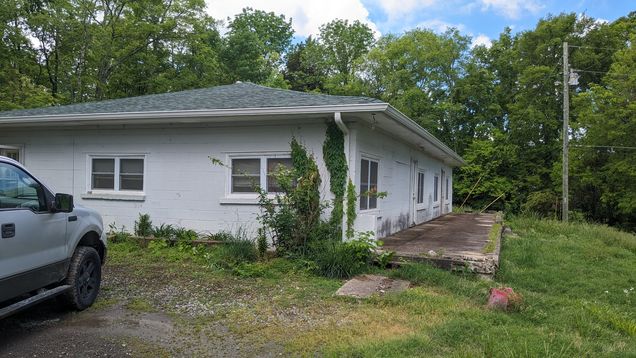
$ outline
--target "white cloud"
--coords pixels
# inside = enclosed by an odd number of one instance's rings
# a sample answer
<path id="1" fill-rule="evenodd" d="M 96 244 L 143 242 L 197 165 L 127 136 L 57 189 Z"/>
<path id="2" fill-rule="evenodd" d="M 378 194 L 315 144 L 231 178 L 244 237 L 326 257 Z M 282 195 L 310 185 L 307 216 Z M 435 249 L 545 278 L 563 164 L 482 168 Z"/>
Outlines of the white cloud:
<path id="1" fill-rule="evenodd" d="M 483 34 L 479 34 L 478 36 L 474 37 L 470 48 L 482 45 L 488 48 L 490 48 L 492 44 L 492 43 L 491 39 L 487 36 Z"/>
<path id="2" fill-rule="evenodd" d="M 216 19 L 227 21 L 228 17 L 232 18 L 236 14 L 240 13 L 243 8 L 250 7 L 260 10 L 269 11 L 284 15 L 288 18 L 292 17 L 292 25 L 296 36 L 304 37 L 318 34 L 320 25 L 335 19 L 345 19 L 351 21 L 358 20 L 370 26 L 377 36 L 379 32 L 377 27 L 369 18 L 369 12 L 360 0 L 324 0 L 320 1 L 306 0 L 302 1 L 296 0 L 206 0 L 208 13 Z"/>
<path id="3" fill-rule="evenodd" d="M 438 0 L 398 0 L 400 1 L 392 0 L 377 0 L 378 4 L 389 18 L 396 18 L 414 11 L 429 7 L 430 7 L 436 4 Z"/>
<path id="4" fill-rule="evenodd" d="M 522 13 L 527 11 L 534 14 L 538 13 L 544 6 L 535 0 L 480 0 L 482 6 L 482 10 L 486 11 L 487 10 L 492 9 L 496 12 L 510 19 L 518 19 Z"/>
<path id="5" fill-rule="evenodd" d="M 444 32 L 450 28 L 455 28 L 461 31 L 465 31 L 465 26 L 462 24 L 453 24 L 437 19 L 430 19 L 432 20 L 427 20 L 419 23 L 416 27 L 424 29 L 429 29 L 435 32 L 441 33 Z"/>

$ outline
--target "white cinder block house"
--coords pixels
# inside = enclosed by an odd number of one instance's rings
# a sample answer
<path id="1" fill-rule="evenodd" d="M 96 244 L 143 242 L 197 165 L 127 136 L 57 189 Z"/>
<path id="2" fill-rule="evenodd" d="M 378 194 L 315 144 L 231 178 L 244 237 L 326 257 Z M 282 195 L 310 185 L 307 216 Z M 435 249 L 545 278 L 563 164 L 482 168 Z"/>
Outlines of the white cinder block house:
<path id="1" fill-rule="evenodd" d="M 270 88 L 248 83 L 237 83 L 232 85 L 106 101 L 24 110 L 0 112 L 0 154 L 17 159 L 57 191 L 74 195 L 76 203 L 98 209 L 107 224 L 125 225 L 130 231 L 139 213 L 148 213 L 155 224 L 167 223 L 203 231 L 235 230 L 239 226 L 253 230 L 258 226 L 256 219 L 259 209 L 256 196 L 248 183 L 253 179 L 274 192 L 277 187 L 266 174 L 279 163 L 290 164 L 290 139 L 295 136 L 315 156 L 323 181 L 322 195 L 326 199 L 332 198 L 329 188 L 329 175 L 321 155 L 328 121 L 335 121 L 345 136 L 345 153 L 349 167 L 349 177 L 359 190 L 373 188 L 389 194 L 383 199 L 360 197 L 355 228 L 360 231 L 374 230 L 379 238 L 451 211 L 453 168 L 463 164 L 462 158 L 410 119 L 386 103 L 370 98 L 311 94 Z M 222 159 L 229 167 L 213 165 L 209 157 Z"/>

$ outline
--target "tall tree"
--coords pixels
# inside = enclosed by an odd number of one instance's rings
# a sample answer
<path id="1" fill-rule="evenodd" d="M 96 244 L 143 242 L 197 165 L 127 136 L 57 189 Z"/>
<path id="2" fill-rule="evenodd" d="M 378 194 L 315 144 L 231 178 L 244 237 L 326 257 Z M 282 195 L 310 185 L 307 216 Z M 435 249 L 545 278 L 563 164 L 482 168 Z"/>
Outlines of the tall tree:
<path id="1" fill-rule="evenodd" d="M 222 51 L 221 57 L 226 70 L 227 80 L 232 81 L 240 80 L 281 85 L 282 77 L 279 67 L 282 63 L 284 55 L 291 43 L 293 32 L 291 25 L 291 19 L 287 20 L 284 15 L 278 15 L 272 12 L 267 12 L 253 9 L 248 7 L 244 9 L 231 20 L 228 25 L 229 31 L 225 39 L 225 44 Z"/>
<path id="2" fill-rule="evenodd" d="M 448 143 L 455 147 L 458 120 L 458 116 L 462 109 L 460 104 L 452 102 L 451 97 L 462 72 L 462 68 L 466 60 L 469 38 L 461 35 L 455 28 L 439 35 L 430 30 L 414 29 L 400 36 L 391 35 L 383 37 L 365 58 L 362 80 L 366 86 L 367 94 L 386 100 L 411 117 L 424 127 Z"/>
<path id="3" fill-rule="evenodd" d="M 616 53 L 615 59 L 609 71 L 604 77 L 602 85 L 592 84 L 589 90 L 578 95 L 573 102 L 577 118 L 574 144 L 580 145 L 572 147 L 573 171 L 573 205 L 584 211 L 590 219 L 601 221 L 614 225 L 619 225 L 632 230 L 636 230 L 636 156 L 634 151 L 636 147 L 636 65 L 636 48 L 632 45 L 636 39 L 636 33 L 627 48 Z"/>
<path id="4" fill-rule="evenodd" d="M 37 75 L 37 56 L 25 33 L 26 21 L 31 11 L 30 2 L 18 0 L 6 0 L 0 7 L 0 110 L 18 109 L 44 106 L 54 104 L 54 99 L 50 92 L 43 86 L 38 85 L 34 80 Z"/>
<path id="5" fill-rule="evenodd" d="M 347 87 L 353 80 L 357 64 L 366 53 L 370 50 L 374 43 L 374 37 L 373 32 L 369 26 L 356 20 L 351 23 L 347 20 L 337 19 L 321 26 L 319 38 L 320 42 L 324 49 L 326 63 L 330 76 L 328 85 L 330 92 L 338 92 L 347 91 Z"/>
<path id="6" fill-rule="evenodd" d="M 284 73 L 285 80 L 289 82 L 291 89 L 301 91 L 325 91 L 325 83 L 328 77 L 328 69 L 326 63 L 323 47 L 315 40 L 310 35 L 305 41 L 293 46 L 286 56 L 286 61 Z"/>

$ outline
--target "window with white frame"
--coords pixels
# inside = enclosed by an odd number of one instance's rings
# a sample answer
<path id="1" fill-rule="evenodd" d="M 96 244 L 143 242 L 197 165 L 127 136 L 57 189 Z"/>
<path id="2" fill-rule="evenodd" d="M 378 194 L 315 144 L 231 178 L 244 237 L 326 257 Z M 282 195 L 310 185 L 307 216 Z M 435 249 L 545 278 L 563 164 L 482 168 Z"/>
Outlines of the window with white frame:
<path id="1" fill-rule="evenodd" d="M 439 176 L 436 174 L 435 173 L 434 180 L 434 187 L 433 200 L 434 202 L 438 202 L 439 200 Z"/>
<path id="2" fill-rule="evenodd" d="M 0 145 L 0 156 L 4 156 L 12 159 L 19 162 L 22 162 L 21 153 L 22 148 L 17 146 L 12 146 Z"/>
<path id="3" fill-rule="evenodd" d="M 144 168 L 145 158 L 138 156 L 92 156 L 90 159 L 90 189 L 94 191 L 121 191 L 142 192 L 144 189 Z"/>
<path id="4" fill-rule="evenodd" d="M 445 199 L 448 200 L 449 198 L 449 179 L 450 178 L 446 177 L 445 190 Z"/>
<path id="5" fill-rule="evenodd" d="M 423 204 L 424 202 L 424 178 L 425 180 L 424 172 L 418 172 L 417 175 L 417 195 L 416 199 L 417 204 Z"/>
<path id="6" fill-rule="evenodd" d="M 232 194 L 250 193 L 254 193 L 256 187 L 264 188 L 267 192 L 274 193 L 283 191 L 278 182 L 275 175 L 279 170 L 292 169 L 293 167 L 291 158 L 287 155 L 283 156 L 279 155 L 269 155 L 255 156 L 244 156 L 231 158 L 231 167 L 230 190 Z"/>
<path id="7" fill-rule="evenodd" d="M 360 210 L 377 209 L 377 198 L 376 194 L 378 191 L 378 162 L 368 159 L 361 159 L 360 174 Z"/>

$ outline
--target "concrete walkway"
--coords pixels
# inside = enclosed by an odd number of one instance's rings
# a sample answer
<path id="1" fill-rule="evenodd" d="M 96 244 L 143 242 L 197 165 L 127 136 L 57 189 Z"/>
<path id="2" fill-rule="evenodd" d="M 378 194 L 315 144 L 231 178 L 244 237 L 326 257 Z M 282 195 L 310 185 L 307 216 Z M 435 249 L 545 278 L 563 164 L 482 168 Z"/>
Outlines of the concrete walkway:
<path id="1" fill-rule="evenodd" d="M 497 214 L 465 214 L 451 213 L 430 221 L 399 232 L 383 239 L 385 251 L 396 251 L 396 260 L 418 261 L 429 262 L 440 267 L 453 270 L 464 269 L 481 274 L 494 274 L 498 266 L 501 231 L 497 235 L 492 252 L 486 252 L 486 248 L 490 231 L 497 220 Z"/>

